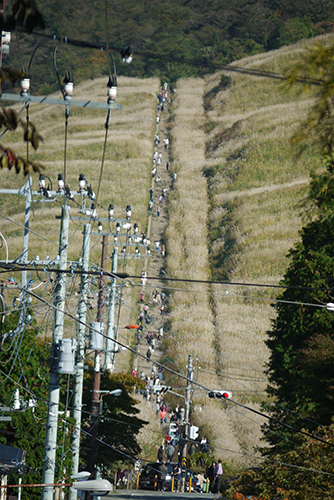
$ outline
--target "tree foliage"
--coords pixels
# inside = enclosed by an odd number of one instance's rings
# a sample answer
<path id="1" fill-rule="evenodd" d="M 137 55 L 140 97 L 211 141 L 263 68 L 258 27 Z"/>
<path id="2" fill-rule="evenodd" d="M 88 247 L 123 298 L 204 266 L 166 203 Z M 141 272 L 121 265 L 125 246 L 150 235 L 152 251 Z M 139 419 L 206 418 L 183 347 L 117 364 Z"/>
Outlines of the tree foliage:
<path id="1" fill-rule="evenodd" d="M 332 339 L 334 341 L 334 315 L 323 307 L 333 300 L 332 293 L 334 282 L 334 236 L 331 220 L 320 217 L 303 227 L 300 233 L 301 239 L 290 252 L 291 263 L 281 284 L 287 287 L 279 297 L 280 302 L 275 305 L 277 316 L 273 323 L 273 328 L 268 333 L 267 344 L 271 352 L 268 367 L 269 385 L 267 391 L 278 405 L 264 405 L 275 419 L 298 428 L 305 427 L 311 430 L 315 428 L 316 422 L 328 425 L 334 412 L 333 394 L 334 372 L 331 368 L 324 373 L 325 366 L 329 368 L 333 359 Z M 293 430 L 284 428 L 274 420 L 268 424 L 265 434 L 268 441 L 278 449 L 288 449 L 295 446 L 295 442 L 284 440 L 293 434 Z M 319 204 L 321 196 L 319 192 Z"/>
<path id="2" fill-rule="evenodd" d="M 263 52 L 304 38 L 331 31 L 334 17 L 334 8 L 331 0 L 304 2 L 300 0 L 287 1 L 263 0 L 193 0 L 147 1 L 126 0 L 121 3 L 109 1 L 108 14 L 109 46 L 117 49 L 131 42 L 137 55 L 131 65 L 117 64 L 117 73 L 126 75 L 141 77 L 157 76 L 174 81 L 181 77 L 198 76 L 215 70 L 215 64 L 227 64 L 245 56 Z M 84 3 L 78 0 L 62 4 L 60 16 L 63 35 L 86 42 L 105 43 L 104 2 Z M 101 61 L 98 52 L 84 49 L 66 46 L 67 65 L 74 73 L 76 81 L 89 78 L 107 72 L 107 58 Z M 33 83 L 39 91 L 57 90 L 57 86 L 52 63 L 52 53 L 55 44 L 51 41 L 39 48 L 32 69 Z M 53 0 L 45 0 L 42 7 L 47 32 L 59 34 L 59 19 L 57 7 Z M 25 51 L 24 57 L 29 58 L 37 42 L 37 38 L 20 34 L 24 43 Z M 9 59 L 17 64 L 18 56 L 14 47 Z M 59 71 L 64 71 L 64 60 L 59 60 Z M 80 15 L 80 23 L 75 22 Z"/>
<path id="3" fill-rule="evenodd" d="M 30 32 L 37 28 L 44 29 L 45 25 L 42 13 L 34 0 L 16 0 L 12 5 L 12 10 L 10 14 L 5 17 L 4 12 L 0 12 L 0 25 L 1 31 L 10 31 L 17 30 L 17 27 L 23 27 Z M 24 140 L 31 143 L 36 151 L 42 138 L 32 123 L 25 124 L 19 117 L 18 113 L 14 109 L 1 107 L 0 116 L 0 130 L 3 126 L 8 131 L 16 130 L 19 124 L 24 128 Z M 33 162 L 18 155 L 10 148 L 0 145 L 2 153 L 0 159 L 0 169 L 6 168 L 10 170 L 14 167 L 16 174 L 18 174 L 22 171 L 25 177 L 32 170 L 39 173 L 44 167 L 37 162 Z M 3 83 L 9 82 L 14 85 L 21 80 L 29 76 L 23 68 L 17 69 L 12 67 L 0 66 L 0 82 Z"/>
<path id="4" fill-rule="evenodd" d="M 21 406 L 31 398 L 37 398 L 37 407 L 18 412 L 12 412 L 6 415 L 13 417 L 11 422 L 0 422 L 0 443 L 26 450 L 26 466 L 22 478 L 22 483 L 26 484 L 40 482 L 43 465 L 45 437 L 46 415 L 47 415 L 46 406 L 48 395 L 48 379 L 49 369 L 48 362 L 50 353 L 46 345 L 37 340 L 38 331 L 31 325 L 20 328 L 15 327 L 19 322 L 19 313 L 14 313 L 6 317 L 3 327 L 3 334 L 8 336 L 3 344 L 0 354 L 1 371 L 0 388 L 0 400 L 2 404 L 9 407 L 13 406 L 13 394 L 16 388 L 20 388 Z M 72 458 L 67 455 L 69 440 L 67 430 L 60 421 L 58 432 L 59 444 L 64 440 L 64 451 L 60 445 L 58 449 L 56 478 L 62 477 L 63 471 L 61 464 L 68 469 Z M 22 499 L 40 499 L 40 489 L 37 488 L 22 488 Z M 10 478 L 15 485 L 18 481 L 18 474 L 14 473 Z M 61 460 L 63 450 L 65 454 Z"/>
<path id="5" fill-rule="evenodd" d="M 21 119 L 15 109 L 9 108 L 2 108 L 0 111 L 0 131 L 3 126 L 10 131 L 15 131 L 20 124 L 24 131 L 23 138 L 25 142 L 29 142 L 36 151 L 38 149 L 40 141 L 43 141 L 43 139 L 32 122 L 30 121 L 27 123 Z M 22 169 L 24 176 L 28 175 L 31 169 L 35 172 L 39 172 L 44 168 L 40 163 L 31 161 L 18 155 L 10 148 L 0 144 L 0 151 L 2 151 L 0 158 L 0 169 L 7 168 L 10 170 L 14 167 L 16 174 L 19 174 Z"/>
<path id="6" fill-rule="evenodd" d="M 226 494 L 229 499 L 238 500 L 244 500 L 250 498 L 254 500 L 298 500 L 332 500 L 334 493 L 333 469 L 334 431 L 334 424 L 327 427 L 318 427 L 315 435 L 326 443 L 304 437 L 298 448 L 283 455 L 273 455 L 270 459 L 259 465 L 259 469 L 252 469 L 245 472 L 237 479 L 230 483 Z"/>
<path id="7" fill-rule="evenodd" d="M 104 372 L 101 377 L 101 389 L 111 391 L 115 389 L 122 389 L 121 395 L 117 397 L 109 395 L 103 397 L 103 409 L 102 416 L 98 425 L 98 439 L 107 444 L 104 445 L 99 441 L 97 462 L 102 470 L 106 472 L 110 470 L 110 467 L 113 462 L 130 462 L 138 456 L 141 450 L 136 438 L 139 434 L 140 430 L 147 422 L 137 417 L 139 411 L 136 406 L 137 402 L 132 396 L 136 387 L 145 388 L 140 378 L 134 378 L 131 374 L 122 372 L 111 375 L 109 372 Z M 86 372 L 84 401 L 90 409 L 91 394 L 90 389 L 92 385 L 92 372 Z M 82 449 L 84 454 L 89 453 L 88 442 L 88 436 L 83 437 L 83 445 Z M 89 432 L 89 419 L 85 418 L 83 424 L 83 428 Z"/>
<path id="8" fill-rule="evenodd" d="M 328 46 L 317 42 L 311 49 L 309 49 L 298 64 L 288 75 L 290 85 L 294 85 L 299 78 L 307 77 L 308 79 L 321 80 L 321 84 L 312 87 L 312 92 L 314 102 L 308 115 L 302 122 L 299 128 L 293 136 L 293 143 L 298 147 L 300 152 L 304 150 L 313 143 L 318 147 L 321 154 L 327 155 L 332 159 L 334 155 L 334 43 Z M 310 91 L 309 85 L 303 87 L 299 86 L 301 91 Z"/>

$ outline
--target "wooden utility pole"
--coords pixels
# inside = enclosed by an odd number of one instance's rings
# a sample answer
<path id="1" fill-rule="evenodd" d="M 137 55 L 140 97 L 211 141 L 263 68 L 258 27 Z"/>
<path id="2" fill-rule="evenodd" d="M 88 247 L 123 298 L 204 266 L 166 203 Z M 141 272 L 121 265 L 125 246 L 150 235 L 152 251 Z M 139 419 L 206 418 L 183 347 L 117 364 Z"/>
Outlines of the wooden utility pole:
<path id="1" fill-rule="evenodd" d="M 91 404 L 91 421 L 89 447 L 89 451 L 87 469 L 91 474 L 91 479 L 95 479 L 96 473 L 95 467 L 97 456 L 97 436 L 99 417 L 99 401 L 100 397 L 99 393 L 100 389 L 101 371 L 101 351 L 97 350 L 95 352 L 94 373 Z M 105 304 L 105 277 L 104 272 L 106 269 L 107 261 L 108 239 L 108 235 L 103 235 L 102 245 L 101 274 L 99 288 L 98 310 L 97 317 L 97 322 L 103 323 Z M 91 495 L 87 490 L 86 495 L 86 500 L 90 499 Z"/>

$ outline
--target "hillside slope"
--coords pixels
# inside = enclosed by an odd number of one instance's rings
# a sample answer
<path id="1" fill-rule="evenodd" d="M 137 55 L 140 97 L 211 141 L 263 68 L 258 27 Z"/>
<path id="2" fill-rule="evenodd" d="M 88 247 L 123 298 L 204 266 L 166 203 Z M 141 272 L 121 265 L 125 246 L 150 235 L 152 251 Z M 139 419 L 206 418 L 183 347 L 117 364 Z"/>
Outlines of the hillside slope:
<path id="1" fill-rule="evenodd" d="M 203 280 L 212 279 L 246 284 L 242 286 L 224 285 L 182 285 L 191 293 L 173 292 L 171 321 L 173 337 L 196 356 L 196 380 L 207 387 L 231 390 L 236 401 L 258 410 L 266 385 L 265 370 L 268 352 L 264 342 L 273 317 L 272 304 L 278 291 L 269 285 L 278 285 L 288 264 L 286 254 L 297 239 L 301 225 L 299 204 L 305 195 L 310 170 L 320 167 L 320 158 L 310 149 L 297 162 L 290 144 L 290 137 L 312 101 L 312 93 L 301 97 L 292 92 L 286 92 L 283 85 L 277 81 L 244 75 L 225 75 L 218 73 L 203 80 L 183 80 L 178 82 L 172 122 L 172 149 L 174 160 L 172 167 L 178 176 L 173 199 L 170 205 L 170 226 L 168 230 L 168 269 L 173 276 Z M 245 453 L 254 454 L 254 446 L 260 446 L 260 426 L 266 420 L 246 410 L 218 401 L 196 398 L 193 402 L 193 420 L 204 427 L 213 441 L 216 453 L 231 463 L 257 464 Z M 311 42 L 301 42 L 296 45 L 238 61 L 236 65 L 281 72 L 292 63 Z M 187 353 L 181 350 L 175 351 L 175 344 L 172 340 L 168 348 L 180 364 L 186 364 Z M 323 42 L 332 38 L 322 37 Z"/>
<path id="2" fill-rule="evenodd" d="M 288 263 L 285 256 L 297 238 L 301 223 L 298 206 L 304 195 L 310 171 L 320 165 L 319 159 L 311 149 L 297 162 L 290 147 L 289 139 L 299 120 L 307 111 L 313 95 L 302 98 L 284 91 L 279 82 L 245 75 L 229 76 L 218 73 L 207 77 L 178 81 L 168 125 L 171 141 L 171 172 L 178 174 L 169 198 L 167 240 L 167 276 L 199 281 L 193 284 L 181 283 L 176 291 L 166 284 L 169 301 L 164 348 L 167 357 L 185 372 L 189 352 L 193 355 L 196 381 L 208 388 L 231 390 L 236 401 L 258 409 L 266 384 L 265 369 L 268 353 L 264 343 L 273 313 L 270 305 L 276 294 L 275 289 L 251 286 L 256 284 L 277 285 Z M 159 87 L 158 79 L 123 78 L 119 79 L 119 102 L 123 103 L 123 111 L 112 113 L 104 171 L 98 210 L 105 213 L 110 202 L 115 205 L 115 216 L 124 216 L 126 204 L 131 204 L 133 222 L 138 222 L 140 230 L 146 230 L 156 111 L 156 94 Z M 193 398 L 192 422 L 199 424 L 214 446 L 216 456 L 234 465 L 258 464 L 251 457 L 255 446 L 260 444 L 262 418 L 223 402 L 210 400 L 196 390 Z M 78 176 L 82 172 L 96 191 L 99 179 L 104 136 L 105 113 L 78 109 L 70 112 L 67 151 L 67 177 L 71 189 L 77 190 Z M 37 105 L 30 107 L 30 117 L 44 137 L 45 142 L 31 157 L 44 163 L 55 188 L 57 174 L 63 171 L 64 139 L 64 108 Z M 30 240 L 29 257 L 52 258 L 58 253 L 59 223 L 53 218 L 60 213 L 60 199 L 53 206 L 36 205 L 31 225 L 36 234 Z M 0 201 L 0 229 L 8 241 L 10 259 L 20 255 L 23 231 L 14 221 L 22 223 L 24 219 L 24 203 L 13 196 L 3 196 Z M 296 45 L 238 61 L 238 65 L 277 71 L 292 63 L 310 42 L 301 42 Z M 74 97 L 105 101 L 106 78 L 84 82 L 76 89 Z M 121 326 L 137 320 L 139 296 L 130 290 L 124 293 Z M 74 219 L 71 223 L 70 258 L 76 261 L 81 251 L 82 229 Z M 21 186 L 23 180 L 12 172 L 1 171 L 1 187 L 12 188 Z M 7 144 L 24 154 L 26 149 L 20 133 L 10 134 Z M 100 264 L 100 240 L 95 234 L 91 259 L 93 264 Z M 120 269 L 139 274 L 141 263 L 122 262 Z M 200 282 L 213 279 L 249 285 L 211 285 Z M 71 311 L 75 311 L 78 281 L 72 283 Z M 98 283 L 91 284 L 95 295 L 90 320 L 96 317 L 96 299 Z M 66 324 L 66 335 L 71 336 L 75 330 L 75 322 Z M 125 342 L 133 342 L 133 337 L 124 336 Z M 37 190 L 37 177 L 33 178 L 33 188 Z M 130 363 L 126 361 L 122 367 L 130 370 Z M 5 249 L 1 247 L 0 254 L 3 260 Z M 78 214 L 78 208 L 73 206 L 72 213 Z"/>

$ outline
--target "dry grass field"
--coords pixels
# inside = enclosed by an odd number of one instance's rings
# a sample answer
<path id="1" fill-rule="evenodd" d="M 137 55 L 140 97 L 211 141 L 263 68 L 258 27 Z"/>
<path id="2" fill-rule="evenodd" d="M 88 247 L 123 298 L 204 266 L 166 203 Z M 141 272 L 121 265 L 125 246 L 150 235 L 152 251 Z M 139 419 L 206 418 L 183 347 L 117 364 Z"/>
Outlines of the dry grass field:
<path id="1" fill-rule="evenodd" d="M 274 314 L 272 306 L 278 290 L 251 285 L 278 285 L 288 265 L 287 253 L 297 240 L 301 222 L 299 202 L 304 198 L 311 171 L 320 167 L 320 159 L 311 148 L 298 161 L 291 146 L 291 137 L 312 102 L 312 90 L 306 95 L 287 90 L 282 82 L 230 72 L 230 86 L 219 91 L 222 72 L 205 78 L 178 82 L 172 120 L 172 152 L 174 160 L 172 167 L 178 176 L 170 205 L 170 223 L 168 231 L 168 275 L 201 280 L 213 279 L 246 284 L 242 286 L 224 285 L 182 285 L 185 290 L 173 292 L 170 319 L 173 335 L 184 349 L 177 348 L 170 342 L 170 351 L 180 364 L 186 365 L 189 350 L 194 354 L 197 381 L 209 388 L 231 390 L 236 401 L 258 410 L 266 385 L 265 368 L 269 353 L 264 342 Z M 266 419 L 238 406 L 194 397 L 192 418 L 213 440 L 216 457 L 220 456 L 233 467 L 256 465 L 254 447 L 261 445 L 261 426 Z M 236 61 L 234 65 L 283 73 L 313 41 L 305 41 L 290 47 Z M 325 42 L 331 37 L 320 37 Z"/>
<path id="2" fill-rule="evenodd" d="M 167 357 L 185 372 L 189 353 L 193 356 L 194 380 L 206 388 L 231 390 L 235 401 L 259 410 L 266 385 L 265 367 L 269 354 L 264 342 L 274 314 L 272 306 L 278 290 L 254 285 L 278 285 L 288 264 L 286 255 L 297 239 L 301 223 L 299 204 L 305 195 L 310 171 L 320 166 L 320 159 L 311 148 L 297 161 L 289 139 L 312 103 L 312 93 L 299 96 L 297 92 L 288 92 L 282 82 L 230 72 L 231 84 L 219 90 L 227 74 L 217 73 L 204 78 L 178 81 L 170 113 L 169 128 L 171 140 L 171 172 L 177 174 L 168 202 L 168 228 L 164 239 L 167 243 L 166 276 L 199 281 L 174 285 L 169 284 Z M 159 87 L 158 79 L 119 78 L 118 102 L 123 103 L 123 111 L 112 111 L 103 178 L 99 199 L 98 214 L 106 216 L 109 203 L 114 203 L 116 217 L 124 217 L 126 204 L 132 204 L 132 221 L 138 223 L 140 232 L 146 230 L 156 111 L 156 94 Z M 236 405 L 207 398 L 196 386 L 194 391 L 191 419 L 211 441 L 217 458 L 229 463 L 232 469 L 259 464 L 254 449 L 261 444 L 261 426 L 266 419 Z M 77 190 L 79 173 L 83 173 L 96 192 L 99 178 L 105 130 L 105 111 L 70 109 L 67 150 L 67 182 L 72 190 Z M 58 173 L 63 172 L 64 142 L 64 111 L 63 107 L 35 105 L 30 107 L 30 118 L 45 139 L 37 152 L 30 151 L 31 158 L 43 163 L 55 189 Z M 62 200 L 48 204 L 34 203 L 28 258 L 51 256 L 52 260 L 58 252 L 59 222 L 54 216 L 59 215 Z M 24 199 L 2 195 L 0 201 L 0 231 L 8 240 L 10 260 L 16 258 L 22 250 Z M 236 61 L 237 66 L 282 72 L 311 44 L 312 40 L 294 46 Z M 76 88 L 73 98 L 106 101 L 106 78 L 83 83 Z M 137 319 L 138 288 L 124 290 L 121 326 Z M 73 219 L 70 224 L 69 259 L 76 261 L 81 252 L 83 226 Z M 1 188 L 19 188 L 25 181 L 13 172 L 1 171 Z M 145 456 L 154 456 L 158 438 L 145 430 L 140 433 Z M 24 154 L 25 150 L 21 131 L 5 136 L 7 145 Z M 91 263 L 100 265 L 101 240 L 95 234 L 92 238 Z M 141 273 L 140 261 L 119 264 L 119 271 Z M 79 279 L 69 281 L 73 298 L 68 310 L 75 312 Z M 121 340 L 128 344 L 133 341 L 127 330 L 120 330 Z M 67 321 L 66 336 L 72 336 L 76 323 Z M 154 412 L 142 406 L 141 415 L 149 420 Z M 130 369 L 129 357 L 118 364 L 123 369 Z M 38 174 L 33 176 L 33 189 L 38 189 Z M 230 284 L 205 284 L 209 280 L 224 281 Z M 96 295 L 90 317 L 96 316 Z M 78 215 L 79 207 L 73 205 L 71 215 Z M 0 250 L 0 259 L 4 259 L 5 251 L 3 246 Z"/>
<path id="3" fill-rule="evenodd" d="M 123 111 L 112 111 L 101 187 L 98 202 L 98 216 L 107 217 L 107 209 L 110 203 L 114 204 L 115 217 L 125 218 L 126 205 L 130 204 L 132 208 L 132 222 L 138 222 L 140 232 L 146 230 L 149 189 L 156 103 L 156 94 L 159 88 L 159 80 L 154 78 L 143 81 L 135 78 L 119 78 L 117 102 L 123 105 Z M 70 107 L 67 147 L 67 183 L 72 191 L 78 191 L 78 174 L 83 173 L 95 192 L 97 192 L 105 134 L 106 110 L 92 110 Z M 36 152 L 30 148 L 30 159 L 39 161 L 45 166 L 46 186 L 51 178 L 53 191 L 57 189 L 57 175 L 64 170 L 64 106 L 30 105 L 29 117 L 45 140 Z M 34 203 L 29 227 L 35 232 L 29 235 L 29 259 L 34 259 L 37 254 L 43 260 L 48 255 L 52 260 L 58 254 L 59 234 L 59 221 L 54 218 L 60 215 L 63 196 L 53 203 Z M 22 250 L 24 213 L 25 202 L 23 197 L 1 194 L 0 205 L 0 230 L 7 239 L 10 259 L 18 258 Z M 73 99 L 83 99 L 106 102 L 106 77 L 82 83 L 74 89 Z M 72 219 L 70 223 L 68 257 L 72 261 L 77 261 L 82 249 L 83 222 Z M 131 308 L 138 290 L 124 289 L 124 303 L 130 307 L 124 307 L 120 328 L 135 320 L 137 312 Z M 26 151 L 22 130 L 5 135 L 2 141 L 24 156 Z M 1 170 L 1 188 L 19 188 L 26 182 L 22 175 Z M 91 236 L 91 264 L 99 266 L 101 261 L 101 237 L 96 234 Z M 119 271 L 140 274 L 142 263 L 138 260 L 119 261 Z M 69 295 L 73 294 L 68 306 L 70 312 L 75 311 L 80 279 L 69 279 Z M 97 281 L 92 283 L 93 300 L 93 309 L 89 311 L 89 320 L 95 320 L 96 315 Z M 120 340 L 127 344 L 134 341 L 127 330 L 120 330 Z M 71 336 L 75 329 L 73 322 L 67 320 L 65 336 Z M 80 215 L 80 207 L 72 202 L 71 217 Z M 38 191 L 38 174 L 32 174 L 32 189 Z M 112 226 L 106 222 L 103 229 L 111 232 Z M 0 251 L 0 258 L 5 259 L 5 250 L 3 246 Z M 92 223 L 92 231 L 97 233 L 97 223 Z M 51 333 L 46 329 L 44 333 L 47 337 Z M 39 283 L 35 274 L 33 283 Z M 110 245 L 109 256 L 113 249 Z M 109 260 L 108 269 L 112 266 Z"/>

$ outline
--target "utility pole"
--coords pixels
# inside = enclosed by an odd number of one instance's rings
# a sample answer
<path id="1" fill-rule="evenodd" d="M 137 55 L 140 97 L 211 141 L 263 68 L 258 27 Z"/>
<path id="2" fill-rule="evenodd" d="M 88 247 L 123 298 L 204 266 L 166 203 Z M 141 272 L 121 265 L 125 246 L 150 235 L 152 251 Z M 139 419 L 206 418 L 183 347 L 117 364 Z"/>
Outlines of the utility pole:
<path id="1" fill-rule="evenodd" d="M 190 354 L 188 357 L 187 381 L 186 391 L 185 404 L 185 409 L 184 432 L 184 437 L 185 443 L 182 450 L 182 462 L 184 466 L 186 462 L 187 452 L 187 447 L 188 443 L 187 442 L 189 435 L 189 419 L 190 415 L 191 395 L 192 382 L 193 374 L 192 361 L 192 357 Z M 182 490 L 184 493 L 185 483 L 185 477 L 182 480 Z"/>
<path id="2" fill-rule="evenodd" d="M 87 306 L 87 301 L 89 285 L 88 276 L 89 262 L 90 244 L 91 224 L 86 223 L 84 227 L 82 255 L 82 269 L 80 295 L 78 310 L 77 342 L 76 363 L 76 370 L 74 386 L 73 417 L 75 420 L 75 426 L 73 430 L 71 445 L 72 458 L 73 462 L 72 470 L 72 474 L 77 474 L 79 470 L 80 436 L 81 432 L 81 422 L 82 400 L 84 372 L 85 348 L 85 330 Z M 69 493 L 69 500 L 77 500 L 77 490 L 71 486 Z"/>
<path id="3" fill-rule="evenodd" d="M 99 416 L 99 402 L 100 396 L 99 396 L 101 373 L 100 350 L 95 351 L 94 373 L 91 406 L 91 425 L 90 429 L 89 452 L 87 467 L 87 471 L 91 473 L 91 478 L 95 479 L 95 466 L 97 455 L 97 435 Z M 108 243 L 108 235 L 103 235 L 102 246 L 101 272 L 98 308 L 97 322 L 103 323 L 105 304 L 105 276 L 102 271 L 106 271 Z M 86 499 L 91 497 L 88 491 L 86 494 Z"/>
<path id="4" fill-rule="evenodd" d="M 58 273 L 55 287 L 54 306 L 54 316 L 51 363 L 49 386 L 48 408 L 43 469 L 43 484 L 50 484 L 54 483 L 55 470 L 56 464 L 57 433 L 59 402 L 60 388 L 60 375 L 58 372 L 58 350 L 59 344 L 63 337 L 64 311 L 65 303 L 66 281 L 66 275 L 62 273 Z M 59 269 L 66 270 L 67 266 L 68 239 L 69 225 L 69 206 L 63 206 L 62 210 L 59 249 L 59 254 L 60 258 Z M 44 486 L 42 489 L 42 500 L 53 500 L 53 486 Z"/>
<path id="5" fill-rule="evenodd" d="M 23 244 L 23 249 L 22 253 L 16 262 L 24 264 L 28 262 L 28 253 L 29 231 L 30 211 L 32 199 L 32 193 L 31 186 L 32 180 L 30 176 L 24 185 L 19 189 L 0 189 L 0 194 L 11 194 L 25 196 L 26 200 L 25 205 L 24 235 Z M 27 283 L 27 273 L 24 269 L 22 272 L 22 287 L 24 288 Z"/>
<path id="6" fill-rule="evenodd" d="M 105 358 L 105 368 L 113 373 L 114 367 L 115 355 L 115 351 L 116 347 L 115 340 L 117 340 L 117 335 L 115 323 L 115 312 L 116 290 L 116 276 L 111 281 L 111 287 L 109 299 L 108 321 L 107 332 Z M 117 268 L 118 248 L 116 245 L 112 253 L 112 273 L 117 273 Z"/>

